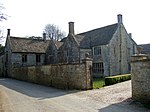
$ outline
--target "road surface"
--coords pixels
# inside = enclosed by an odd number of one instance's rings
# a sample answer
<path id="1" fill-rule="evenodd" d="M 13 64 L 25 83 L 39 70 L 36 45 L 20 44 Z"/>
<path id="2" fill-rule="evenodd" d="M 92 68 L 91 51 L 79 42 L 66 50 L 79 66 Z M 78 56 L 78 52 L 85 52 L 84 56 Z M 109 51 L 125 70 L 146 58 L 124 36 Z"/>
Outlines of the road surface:
<path id="1" fill-rule="evenodd" d="M 57 89 L 34 84 L 20 81 L 11 79 L 7 79 L 3 78 L 1 79 L 0 80 L 0 112 L 149 112 L 150 110 L 143 108 L 139 103 L 131 101 L 131 81 L 128 81 L 99 89 L 93 90 L 84 91 L 72 90 L 73 91 Z"/>

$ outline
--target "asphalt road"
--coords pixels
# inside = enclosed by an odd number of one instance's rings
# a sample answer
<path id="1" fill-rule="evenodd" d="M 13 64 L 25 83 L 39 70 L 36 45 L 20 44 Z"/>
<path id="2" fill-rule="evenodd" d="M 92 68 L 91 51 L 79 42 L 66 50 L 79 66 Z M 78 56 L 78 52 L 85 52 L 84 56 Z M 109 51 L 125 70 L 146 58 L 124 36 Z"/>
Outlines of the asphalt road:
<path id="1" fill-rule="evenodd" d="M 73 90 L 72 91 L 66 90 L 57 89 L 34 84 L 20 81 L 11 79 L 0 79 L 0 112 L 149 112 L 150 110 L 148 110 L 144 108 L 138 103 L 133 102 L 130 98 L 131 96 L 131 81 L 127 81 L 127 82 L 118 84 L 100 89 L 96 90 L 81 91 Z M 121 87 L 125 91 L 120 90 Z"/>

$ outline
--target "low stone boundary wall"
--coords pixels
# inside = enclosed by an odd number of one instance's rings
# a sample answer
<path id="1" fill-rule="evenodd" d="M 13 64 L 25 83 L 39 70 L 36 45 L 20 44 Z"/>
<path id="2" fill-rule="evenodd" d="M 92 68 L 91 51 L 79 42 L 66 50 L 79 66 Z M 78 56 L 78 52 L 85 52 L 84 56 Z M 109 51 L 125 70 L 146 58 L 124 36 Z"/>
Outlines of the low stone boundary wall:
<path id="1" fill-rule="evenodd" d="M 16 79 L 26 81 L 31 82 L 48 86 L 57 87 L 55 88 L 70 89 L 92 89 L 92 75 L 91 71 L 92 61 L 90 60 L 85 59 L 82 64 L 62 64 L 52 65 L 36 66 L 28 67 L 14 68 L 12 69 L 12 73 L 11 77 Z"/>
<path id="2" fill-rule="evenodd" d="M 146 101 L 150 102 L 150 60 L 147 55 L 145 55 L 139 54 L 141 55 L 136 55 L 132 57 L 131 68 L 131 72 L 132 88 L 132 98 L 136 100 L 142 101 Z"/>

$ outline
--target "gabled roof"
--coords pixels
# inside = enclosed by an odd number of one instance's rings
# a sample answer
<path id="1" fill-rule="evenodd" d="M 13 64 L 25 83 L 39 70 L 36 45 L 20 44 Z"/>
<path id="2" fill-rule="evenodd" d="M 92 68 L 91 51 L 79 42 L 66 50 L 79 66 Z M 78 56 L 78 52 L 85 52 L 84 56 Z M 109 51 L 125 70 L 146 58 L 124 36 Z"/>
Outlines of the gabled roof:
<path id="1" fill-rule="evenodd" d="M 46 51 L 49 45 L 50 41 L 51 40 L 45 40 L 47 41 L 42 40 L 34 39 L 25 38 L 15 37 L 10 36 L 10 44 L 12 52 L 19 52 L 34 53 L 46 53 Z M 59 46 L 58 43 L 60 42 L 55 42 L 55 44 Z"/>
<path id="2" fill-rule="evenodd" d="M 78 34 L 79 35 L 85 36 L 80 43 L 80 47 L 83 48 L 89 48 L 93 46 L 104 45 L 108 44 L 111 39 L 112 39 L 113 35 L 117 29 L 118 25 L 118 23 L 110 25 L 104 27 L 98 28 L 93 30 Z M 76 38 L 78 38 L 77 36 Z"/>
<path id="3" fill-rule="evenodd" d="M 78 35 L 74 35 L 75 38 L 78 44 L 80 44 L 80 43 L 84 38 L 86 36 Z M 68 36 L 64 38 L 60 41 L 62 42 L 65 42 L 67 38 L 70 38 Z"/>
<path id="4" fill-rule="evenodd" d="M 62 46 L 63 42 L 53 40 L 55 41 L 52 41 L 56 44 L 55 45 L 57 48 L 58 49 Z"/>
<path id="5" fill-rule="evenodd" d="M 80 44 L 84 38 L 86 36 L 79 35 L 75 35 L 75 38 L 78 44 L 79 46 Z"/>
<path id="6" fill-rule="evenodd" d="M 142 47 L 142 52 L 140 53 L 149 54 L 150 54 L 150 44 L 140 44 L 142 45 L 138 45 Z"/>

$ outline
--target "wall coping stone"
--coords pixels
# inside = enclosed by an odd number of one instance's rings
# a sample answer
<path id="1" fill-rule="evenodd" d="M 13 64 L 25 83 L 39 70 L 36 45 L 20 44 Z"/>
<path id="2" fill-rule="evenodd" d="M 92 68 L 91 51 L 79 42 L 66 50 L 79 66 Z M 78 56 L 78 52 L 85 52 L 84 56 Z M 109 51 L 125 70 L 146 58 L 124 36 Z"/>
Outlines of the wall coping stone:
<path id="1" fill-rule="evenodd" d="M 131 56 L 131 62 L 146 61 L 149 61 L 150 59 L 148 55 L 146 54 L 136 54 L 133 56 Z"/>

